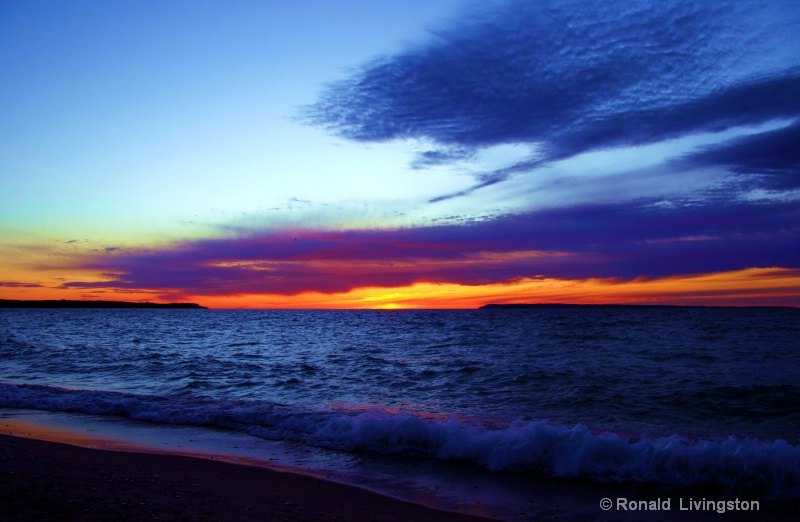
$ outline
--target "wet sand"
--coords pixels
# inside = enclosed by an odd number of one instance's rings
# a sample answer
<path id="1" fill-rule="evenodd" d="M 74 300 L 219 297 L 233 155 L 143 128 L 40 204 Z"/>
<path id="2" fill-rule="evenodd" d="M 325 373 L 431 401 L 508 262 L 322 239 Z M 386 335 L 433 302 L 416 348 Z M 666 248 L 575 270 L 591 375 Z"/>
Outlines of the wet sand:
<path id="1" fill-rule="evenodd" d="M 680 511 L 680 497 L 700 499 L 706 496 L 697 491 L 671 495 L 661 491 L 555 479 L 544 477 L 529 480 L 531 497 L 525 510 L 505 513 L 486 512 L 486 518 L 460 512 L 441 510 L 300 472 L 289 472 L 265 466 L 262 462 L 239 457 L 197 452 L 165 453 L 112 438 L 15 419 L 4 419 L 0 443 L 0 520 L 19 521 L 132 521 L 159 520 L 170 521 L 427 521 L 448 522 L 488 520 L 655 521 L 659 520 L 724 521 L 794 520 L 800 509 L 800 500 L 762 502 L 759 512 Z M 617 510 L 601 511 L 598 499 L 628 497 L 639 500 L 672 497 L 671 511 L 627 512 Z"/>
<path id="2" fill-rule="evenodd" d="M 262 467 L 233 464 L 197 457 L 84 448 L 73 445 L 0 434 L 0 520 L 70 521 L 153 520 L 264 521 L 279 520 L 338 521 L 414 521 L 435 520 L 445 522 L 486 520 L 477 517 L 442 511 L 380 495 L 369 491 L 304 475 L 275 471 Z"/>

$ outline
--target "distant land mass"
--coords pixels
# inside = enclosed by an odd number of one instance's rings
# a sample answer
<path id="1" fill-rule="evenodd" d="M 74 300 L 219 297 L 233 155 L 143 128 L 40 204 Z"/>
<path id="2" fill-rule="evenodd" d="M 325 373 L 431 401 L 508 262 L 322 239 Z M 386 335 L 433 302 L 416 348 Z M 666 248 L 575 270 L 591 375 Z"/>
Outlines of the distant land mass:
<path id="1" fill-rule="evenodd" d="M 655 304 L 576 304 L 554 303 L 517 303 L 513 304 L 485 304 L 478 309 L 541 309 L 564 308 L 795 308 L 790 306 L 761 305 L 731 306 L 687 305 Z"/>
<path id="2" fill-rule="evenodd" d="M 518 309 L 541 308 L 619 308 L 642 307 L 680 307 L 680 305 L 673 305 L 655 304 L 651 305 L 641 304 L 577 304 L 555 303 L 516 303 L 512 304 L 485 304 L 478 309 Z"/>
<path id="3" fill-rule="evenodd" d="M 162 308 L 195 309 L 208 309 L 196 303 L 167 303 L 163 304 L 146 302 L 142 303 L 138 302 L 110 301 L 96 300 L 98 301 L 68 300 L 16 300 L 0 299 L 0 308 Z"/>

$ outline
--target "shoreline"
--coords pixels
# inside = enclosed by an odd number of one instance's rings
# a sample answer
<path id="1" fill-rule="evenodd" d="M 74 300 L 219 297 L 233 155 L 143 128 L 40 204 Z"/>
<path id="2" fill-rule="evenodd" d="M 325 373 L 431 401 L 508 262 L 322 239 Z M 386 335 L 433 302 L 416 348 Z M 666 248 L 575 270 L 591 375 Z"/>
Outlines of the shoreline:
<path id="1" fill-rule="evenodd" d="M 462 522 L 486 520 L 521 521 L 547 519 L 586 521 L 680 520 L 703 521 L 794 520 L 788 514 L 800 509 L 800 499 L 777 502 L 762 501 L 758 512 L 728 512 L 723 514 L 706 510 L 682 510 L 681 506 L 705 496 L 700 492 L 668 492 L 650 488 L 601 484 L 545 477 L 510 477 L 526 483 L 530 496 L 523 511 L 496 510 L 479 502 L 450 502 L 443 508 L 426 503 L 426 495 L 404 498 L 369 488 L 369 480 L 360 484 L 332 479 L 305 468 L 268 462 L 262 458 L 189 449 L 164 441 L 164 448 L 115 438 L 113 430 L 99 429 L 85 430 L 38 422 L 22 413 L 23 421 L 13 416 L 0 418 L 0 520 L 219 520 L 388 521 L 412 521 Z M 673 499 L 668 510 L 640 511 L 600 510 L 599 499 L 626 497 L 635 502 L 657 500 L 662 507 L 664 499 Z"/>
<path id="2" fill-rule="evenodd" d="M 799 307 L 788 305 L 700 305 L 668 304 L 655 303 L 651 304 L 635 303 L 626 303 L 599 303 L 593 304 L 571 303 L 489 303 L 476 308 L 478 310 L 508 310 L 531 309 L 651 309 L 680 309 L 684 308 L 695 309 L 751 309 L 796 309 Z"/>
<path id="3" fill-rule="evenodd" d="M 288 472 L 244 459 L 219 460 L 212 454 L 167 453 L 103 437 L 87 437 L 77 432 L 5 419 L 0 430 L 0 520 L 230 520 L 234 521 L 293 520 L 323 521 L 340 520 L 364 521 L 380 520 L 401 522 L 411 520 L 433 520 L 445 522 L 476 522 L 487 518 L 438 509 L 397 499 L 364 489 L 296 472 Z"/>
<path id="4" fill-rule="evenodd" d="M 368 454 L 334 451 L 279 441 L 267 440 L 236 432 L 204 427 L 163 424 L 81 414 L 27 409 L 0 409 L 0 433 L 97 449 L 187 456 L 240 465 L 263 467 L 270 470 L 320 479 L 440 511 L 449 511 L 498 520 L 516 520 L 515 514 L 528 508 L 528 489 L 521 494 L 519 485 L 508 490 L 508 482 L 497 484 L 496 477 L 474 476 L 474 469 L 434 460 L 390 457 Z M 536 507 L 546 511 L 562 501 L 555 495 L 552 502 Z"/>

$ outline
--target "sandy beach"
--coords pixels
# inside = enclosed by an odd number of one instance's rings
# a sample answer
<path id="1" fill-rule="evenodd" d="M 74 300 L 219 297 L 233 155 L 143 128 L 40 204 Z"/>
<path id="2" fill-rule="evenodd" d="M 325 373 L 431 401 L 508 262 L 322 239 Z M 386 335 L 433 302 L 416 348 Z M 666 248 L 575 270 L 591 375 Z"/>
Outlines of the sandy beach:
<path id="1" fill-rule="evenodd" d="M 74 445 L 0 434 L 0 520 L 57 520 L 61 521 L 82 520 L 178 520 L 263 521 L 267 520 L 350 521 L 404 521 L 419 520 L 456 521 L 483 520 L 477 517 L 442 511 L 380 495 L 372 492 L 304 475 L 274 471 L 263 467 L 240 465 L 187 456 L 83 448 Z"/>
<path id="2" fill-rule="evenodd" d="M 531 503 L 527 512 L 502 515 L 490 512 L 484 517 L 458 512 L 459 506 L 447 511 L 391 497 L 365 489 L 327 480 L 310 474 L 288 472 L 239 458 L 226 459 L 225 455 L 195 453 L 183 454 L 165 453 L 114 438 L 6 417 L 0 437 L 0 520 L 73 521 L 149 520 L 218 521 L 422 521 L 537 520 L 610 521 L 657 520 L 728 521 L 793 520 L 798 508 L 798 501 L 763 502 L 757 512 L 680 511 L 676 496 L 670 511 L 643 512 L 601 511 L 597 505 L 599 498 L 626 496 L 642 499 L 666 496 L 656 490 L 635 490 L 578 481 L 561 481 L 541 477 L 531 489 Z"/>

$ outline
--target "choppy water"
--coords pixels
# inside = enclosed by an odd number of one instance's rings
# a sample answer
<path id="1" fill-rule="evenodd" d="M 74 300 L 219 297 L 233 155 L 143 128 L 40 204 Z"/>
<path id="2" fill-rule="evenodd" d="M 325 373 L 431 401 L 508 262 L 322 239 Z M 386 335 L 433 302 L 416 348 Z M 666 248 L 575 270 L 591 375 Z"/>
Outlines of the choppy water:
<path id="1" fill-rule="evenodd" d="M 638 482 L 684 486 L 715 486 L 773 496 L 800 496 L 800 310 L 773 308 L 565 308 L 514 310 L 396 311 L 62 310 L 0 309 L 0 407 L 82 412 L 166 423 L 222 427 L 269 439 L 298 441 L 311 446 L 473 461 L 489 469 L 588 478 L 605 482 Z"/>

